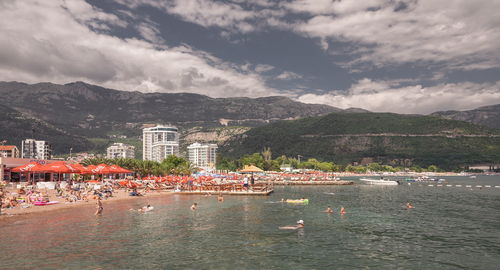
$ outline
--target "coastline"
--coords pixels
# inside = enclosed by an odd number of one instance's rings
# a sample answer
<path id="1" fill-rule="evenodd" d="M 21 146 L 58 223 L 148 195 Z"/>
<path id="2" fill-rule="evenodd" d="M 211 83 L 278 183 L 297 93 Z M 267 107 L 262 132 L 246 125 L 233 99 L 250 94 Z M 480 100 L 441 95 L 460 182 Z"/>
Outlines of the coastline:
<path id="1" fill-rule="evenodd" d="M 77 208 L 83 206 L 95 205 L 96 201 L 95 199 L 92 199 L 88 201 L 80 201 L 71 203 L 67 202 L 62 202 L 57 204 L 41 206 L 32 206 L 28 208 L 22 208 L 20 207 L 12 209 L 2 209 L 2 213 L 0 216 L 0 220 L 3 219 L 13 217 L 29 215 L 39 213 L 44 213 L 57 210 L 72 208 Z M 129 196 L 128 192 L 124 190 L 119 190 L 112 195 L 114 196 L 102 201 L 104 206 L 110 202 L 120 201 L 149 198 L 154 197 L 158 197 L 164 195 L 171 195 L 175 192 L 163 191 L 159 191 L 149 192 L 142 196 Z"/>

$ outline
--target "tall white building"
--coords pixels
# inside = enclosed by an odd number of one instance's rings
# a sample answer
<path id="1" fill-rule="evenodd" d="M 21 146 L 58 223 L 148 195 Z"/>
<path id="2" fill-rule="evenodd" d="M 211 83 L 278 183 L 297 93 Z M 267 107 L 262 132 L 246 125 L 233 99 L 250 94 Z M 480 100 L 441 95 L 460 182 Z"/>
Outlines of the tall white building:
<path id="1" fill-rule="evenodd" d="M 216 144 L 207 144 L 193 143 L 187 147 L 188 151 L 188 155 L 189 161 L 198 167 L 207 170 L 211 170 L 215 169 L 216 159 L 216 152 L 217 148 L 218 148 Z"/>
<path id="2" fill-rule="evenodd" d="M 127 144 L 121 143 L 115 143 L 113 144 L 107 148 L 107 158 L 135 158 L 135 147 Z"/>
<path id="3" fill-rule="evenodd" d="M 37 159 L 47 160 L 52 158 L 52 147 L 47 141 L 31 139 L 26 139 L 22 141 L 21 152 L 22 158 Z"/>
<path id="4" fill-rule="evenodd" d="M 178 130 L 176 127 L 170 126 L 156 125 L 158 126 L 143 129 L 143 160 L 152 160 L 161 162 L 164 159 L 170 155 L 179 155 L 179 139 Z"/>

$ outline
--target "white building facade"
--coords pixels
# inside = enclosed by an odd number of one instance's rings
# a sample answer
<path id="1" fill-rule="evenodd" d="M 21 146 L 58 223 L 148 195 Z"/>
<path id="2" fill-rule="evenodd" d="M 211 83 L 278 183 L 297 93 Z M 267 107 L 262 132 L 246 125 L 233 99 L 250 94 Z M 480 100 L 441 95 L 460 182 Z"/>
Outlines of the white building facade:
<path id="1" fill-rule="evenodd" d="M 152 160 L 160 162 L 164 159 L 171 155 L 179 155 L 179 136 L 177 127 L 170 126 L 156 125 L 158 126 L 143 129 L 143 160 Z"/>
<path id="2" fill-rule="evenodd" d="M 196 166 L 205 170 L 214 170 L 216 162 L 216 152 L 218 148 L 216 144 L 207 144 L 193 143 L 187 147 L 188 151 L 188 160 Z"/>
<path id="3" fill-rule="evenodd" d="M 135 148 L 134 146 L 122 143 L 115 143 L 113 144 L 107 148 L 107 158 L 113 158 L 111 159 L 118 158 L 131 158 L 131 159 L 135 158 Z"/>
<path id="4" fill-rule="evenodd" d="M 36 159 L 47 160 L 52 158 L 52 147 L 47 141 L 31 139 L 26 139 L 22 141 L 21 152 L 21 154 L 22 158 L 31 159 Z"/>

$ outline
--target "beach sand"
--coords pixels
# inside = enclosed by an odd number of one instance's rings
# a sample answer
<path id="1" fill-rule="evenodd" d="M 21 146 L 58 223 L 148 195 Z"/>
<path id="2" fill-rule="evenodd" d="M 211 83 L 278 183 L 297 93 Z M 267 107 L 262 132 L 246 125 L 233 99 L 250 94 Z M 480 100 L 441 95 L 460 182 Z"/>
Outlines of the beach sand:
<path id="1" fill-rule="evenodd" d="M 47 192 L 51 201 L 59 201 L 59 203 L 51 205 L 40 206 L 36 206 L 32 205 L 28 208 L 23 208 L 19 206 L 12 209 L 8 208 L 3 208 L 0 217 L 0 219 L 11 217 L 36 213 L 40 213 L 62 209 L 71 208 L 77 208 L 82 206 L 95 205 L 97 200 L 91 198 L 88 202 L 84 201 L 79 201 L 70 203 L 61 198 L 56 198 L 54 190 L 50 190 Z M 147 198 L 175 194 L 170 191 L 153 191 L 145 193 L 143 192 L 144 196 L 129 196 L 129 192 L 125 190 L 115 190 L 113 197 L 103 200 L 102 201 L 104 207 L 109 202 L 124 200 L 133 200 L 143 198 Z"/>

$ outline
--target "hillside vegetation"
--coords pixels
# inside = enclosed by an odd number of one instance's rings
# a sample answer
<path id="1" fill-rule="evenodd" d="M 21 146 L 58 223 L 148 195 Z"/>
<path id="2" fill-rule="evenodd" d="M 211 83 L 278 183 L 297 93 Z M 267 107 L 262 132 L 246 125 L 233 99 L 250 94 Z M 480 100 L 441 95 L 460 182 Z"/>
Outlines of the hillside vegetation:
<path id="1" fill-rule="evenodd" d="M 51 125 L 39 119 L 29 116 L 23 114 L 5 106 L 0 105 L 0 142 L 5 140 L 7 145 L 16 145 L 21 151 L 21 141 L 27 138 L 32 138 L 49 141 L 52 145 L 55 152 L 68 152 L 71 147 L 74 152 L 86 150 L 92 146 L 92 143 L 83 137 L 70 134 Z"/>
<path id="2" fill-rule="evenodd" d="M 263 147 L 271 147 L 274 157 L 283 155 L 290 156 L 300 155 L 306 158 L 316 158 L 341 164 L 359 162 L 364 158 L 392 165 L 415 165 L 428 166 L 433 164 L 445 168 L 450 168 L 469 164 L 500 161 L 500 143 L 499 130 L 483 127 L 460 121 L 449 120 L 431 116 L 424 116 L 402 115 L 386 113 L 334 113 L 321 117 L 313 117 L 290 121 L 282 121 L 255 128 L 229 141 L 220 149 L 223 156 L 234 158 L 244 155 L 262 151 Z"/>

